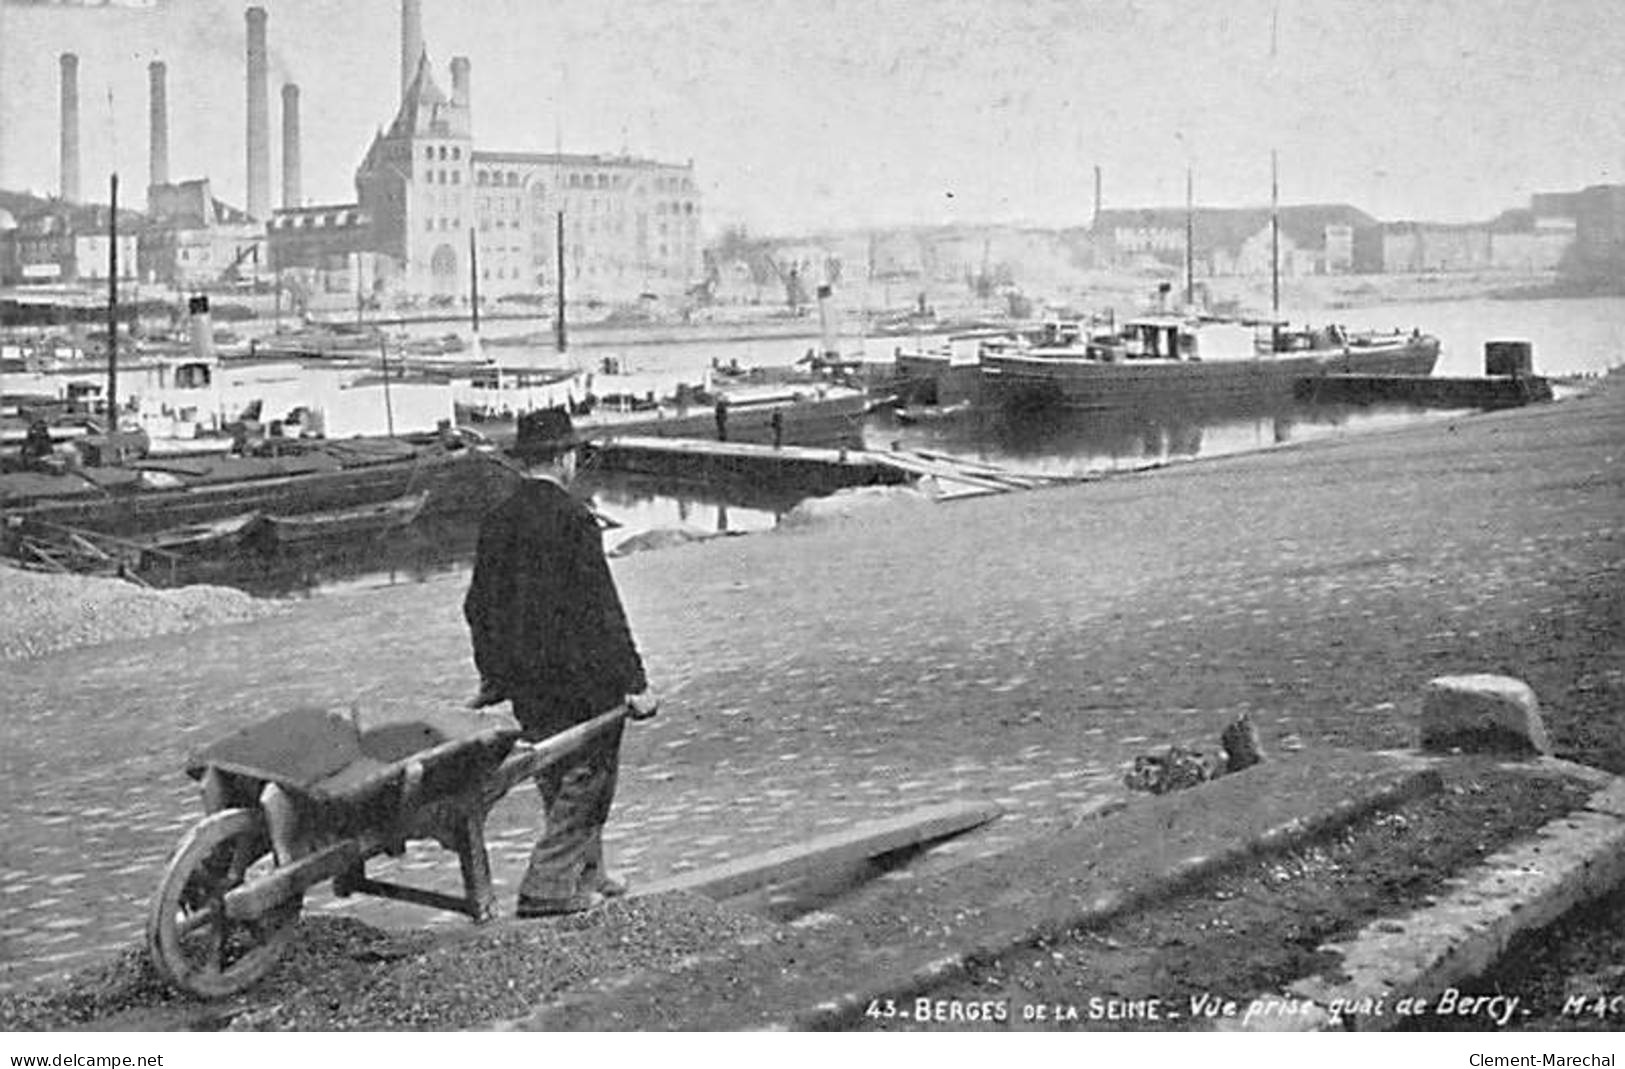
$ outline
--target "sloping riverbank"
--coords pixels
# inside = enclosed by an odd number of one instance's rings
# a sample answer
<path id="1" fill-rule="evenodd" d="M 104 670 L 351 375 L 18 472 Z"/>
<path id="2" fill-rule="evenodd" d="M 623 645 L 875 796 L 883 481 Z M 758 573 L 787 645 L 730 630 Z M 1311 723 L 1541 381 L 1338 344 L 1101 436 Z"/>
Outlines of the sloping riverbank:
<path id="1" fill-rule="evenodd" d="M 36 572 L 0 562 L 0 662 L 39 656 L 56 651 L 257 619 L 284 611 L 285 603 L 255 599 L 240 591 L 221 587 L 198 586 L 162 591 L 142 588 L 120 580 Z"/>

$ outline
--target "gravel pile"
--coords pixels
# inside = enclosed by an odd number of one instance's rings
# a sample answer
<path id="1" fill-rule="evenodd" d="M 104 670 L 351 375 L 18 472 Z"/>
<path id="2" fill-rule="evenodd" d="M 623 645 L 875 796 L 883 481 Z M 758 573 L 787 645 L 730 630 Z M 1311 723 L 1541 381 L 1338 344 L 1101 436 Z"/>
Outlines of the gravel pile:
<path id="1" fill-rule="evenodd" d="M 29 658 L 64 649 L 187 630 L 217 624 L 254 619 L 282 611 L 281 603 L 257 600 L 238 590 L 199 585 L 164 591 L 143 588 L 121 580 L 73 575 L 39 573 L 0 563 L 0 661 Z"/>
<path id="2" fill-rule="evenodd" d="M 312 917 L 302 921 L 295 943 L 270 977 L 235 999 L 206 1004 L 171 992 L 154 973 L 142 949 L 133 947 L 102 966 L 82 971 L 64 982 L 0 998 L 0 1031 L 77 1029 L 89 1026 L 127 1030 L 219 1029 L 236 1030 L 449 1030 L 479 1027 L 524 1016 L 546 1000 L 644 970 L 667 971 L 696 956 L 721 952 L 738 939 L 765 934 L 774 927 L 764 919 L 724 908 L 698 895 L 670 894 L 651 898 L 620 900 L 583 917 L 531 922 L 507 922 L 439 937 L 421 932 L 390 933 L 347 918 Z"/>

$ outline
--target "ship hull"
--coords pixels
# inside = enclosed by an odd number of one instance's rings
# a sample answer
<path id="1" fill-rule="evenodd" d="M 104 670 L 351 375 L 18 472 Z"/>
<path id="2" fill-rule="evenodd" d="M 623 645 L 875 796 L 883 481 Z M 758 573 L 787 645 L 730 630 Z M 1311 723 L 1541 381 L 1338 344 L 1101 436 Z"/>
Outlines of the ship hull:
<path id="1" fill-rule="evenodd" d="M 0 502 L 0 510 L 12 524 L 43 524 L 127 537 L 217 521 L 252 511 L 291 516 L 376 505 L 419 492 L 428 493 L 424 513 L 479 515 L 512 489 L 521 476 L 492 457 L 466 448 L 332 470 L 217 481 L 201 480 L 173 488 L 155 489 L 125 485 L 97 491 L 71 476 L 60 476 L 64 490 Z"/>
<path id="2" fill-rule="evenodd" d="M 981 364 L 984 394 L 993 402 L 1006 405 L 1053 405 L 1085 409 L 1117 409 L 1243 407 L 1291 399 L 1296 381 L 1327 374 L 1430 375 L 1440 354 L 1437 341 L 1427 336 L 1385 343 L 1336 349 L 1281 353 L 1252 359 L 1203 361 L 1122 359 L 1118 360 L 1012 353 L 984 354 Z"/>

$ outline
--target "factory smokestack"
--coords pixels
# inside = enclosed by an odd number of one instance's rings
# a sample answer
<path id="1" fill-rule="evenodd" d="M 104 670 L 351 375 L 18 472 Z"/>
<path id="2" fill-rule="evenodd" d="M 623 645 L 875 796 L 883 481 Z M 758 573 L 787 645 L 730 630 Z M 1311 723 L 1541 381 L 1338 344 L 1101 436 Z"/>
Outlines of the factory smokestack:
<path id="1" fill-rule="evenodd" d="M 4 123 L 0 120 L 0 189 L 7 188 L 7 162 L 5 156 L 7 148 L 6 141 L 8 132 L 4 128 Z M 7 79 L 5 73 L 3 55 L 0 55 L 0 117 L 4 117 L 5 109 Z M 0 1 L 0 41 L 5 41 L 9 39 L 4 26 L 6 19 L 5 10 L 7 5 Z M 0 53 L 4 52 L 5 48 L 0 48 Z"/>
<path id="2" fill-rule="evenodd" d="M 401 7 L 401 92 L 403 100 L 416 74 L 424 48 L 422 25 L 421 0 L 402 0 Z"/>
<path id="3" fill-rule="evenodd" d="M 247 45 L 247 212 L 255 221 L 268 218 L 271 206 L 270 185 L 270 146 L 268 84 L 267 12 L 258 6 L 247 9 L 246 16 L 248 36 Z"/>
<path id="4" fill-rule="evenodd" d="M 169 138 L 167 104 L 167 69 L 164 62 L 156 61 L 149 64 L 149 186 L 160 186 L 169 184 Z"/>
<path id="5" fill-rule="evenodd" d="M 296 84 L 287 83 L 282 90 L 282 207 L 287 208 L 298 208 L 302 202 L 300 105 L 300 90 Z"/>
<path id="6" fill-rule="evenodd" d="M 60 196 L 65 201 L 76 202 L 80 200 L 79 104 L 78 83 L 78 57 L 72 53 L 63 53 L 60 58 L 61 85 L 60 112 Z"/>
<path id="7" fill-rule="evenodd" d="M 462 56 L 452 58 L 451 64 L 452 84 L 452 99 L 455 106 L 466 108 L 470 106 L 471 80 L 471 64 L 469 58 Z"/>

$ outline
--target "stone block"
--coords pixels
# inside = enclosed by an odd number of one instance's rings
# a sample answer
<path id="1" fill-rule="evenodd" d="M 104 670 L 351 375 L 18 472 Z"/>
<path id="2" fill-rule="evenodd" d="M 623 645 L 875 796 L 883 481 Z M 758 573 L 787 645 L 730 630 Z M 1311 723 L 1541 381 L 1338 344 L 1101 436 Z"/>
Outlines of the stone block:
<path id="1" fill-rule="evenodd" d="M 1428 683 L 1423 700 L 1421 718 L 1421 748 L 1436 751 L 1455 748 L 1477 752 L 1521 751 L 1548 754 L 1552 751 L 1535 694 L 1525 682 L 1492 673 L 1437 677 Z"/>

